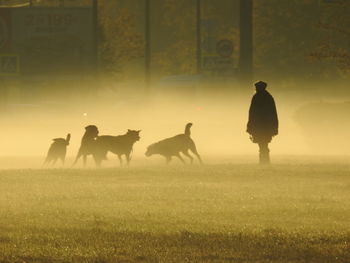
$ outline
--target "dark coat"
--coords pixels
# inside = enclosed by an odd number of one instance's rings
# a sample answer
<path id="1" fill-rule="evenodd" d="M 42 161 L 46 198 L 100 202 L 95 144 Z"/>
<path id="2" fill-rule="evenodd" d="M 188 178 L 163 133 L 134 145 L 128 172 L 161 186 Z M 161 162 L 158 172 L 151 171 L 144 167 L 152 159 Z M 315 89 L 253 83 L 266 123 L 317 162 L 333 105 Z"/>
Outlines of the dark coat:
<path id="1" fill-rule="evenodd" d="M 249 120 L 247 126 L 247 131 L 253 138 L 253 142 L 270 142 L 273 136 L 278 135 L 278 119 L 276 107 L 275 102 L 271 94 L 265 90 L 257 92 L 253 97 L 251 103 L 249 111 Z"/>

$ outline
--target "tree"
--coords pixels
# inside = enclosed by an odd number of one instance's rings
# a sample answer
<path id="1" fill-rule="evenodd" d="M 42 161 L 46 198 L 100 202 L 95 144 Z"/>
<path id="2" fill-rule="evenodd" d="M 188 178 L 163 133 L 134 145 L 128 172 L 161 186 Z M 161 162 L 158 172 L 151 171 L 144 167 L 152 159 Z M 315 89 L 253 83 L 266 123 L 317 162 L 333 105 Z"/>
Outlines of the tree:
<path id="1" fill-rule="evenodd" d="M 319 27 L 322 32 L 322 36 L 316 49 L 311 53 L 311 57 L 317 60 L 323 61 L 334 62 L 342 74 L 343 73 L 346 77 L 350 71 L 350 19 L 349 15 L 350 11 L 350 1 L 339 1 L 339 0 L 332 3 L 324 3 L 322 10 L 322 15 L 320 20 Z"/>
<path id="2" fill-rule="evenodd" d="M 272 0 L 267 0 L 263 1 L 255 1 L 254 16 L 254 24 L 255 32 L 254 36 L 255 48 L 255 65 L 260 75 L 266 76 L 275 79 L 286 80 L 291 79 L 295 81 L 302 80 L 312 80 L 312 81 L 329 78 L 340 77 L 338 69 L 342 69 L 349 68 L 349 21 L 349 1 L 335 0 L 338 4 L 321 4 L 327 2 L 324 0 L 292 0 L 288 1 Z"/>
<path id="3" fill-rule="evenodd" d="M 155 63 L 160 67 L 163 74 L 178 75 L 186 74 L 189 75 L 197 73 L 197 47 L 196 43 L 197 39 L 196 26 L 197 28 L 196 13 L 196 1 L 180 0 L 163 0 L 161 9 L 163 14 L 162 19 L 163 23 L 171 34 L 168 38 L 167 44 L 165 48 L 156 54 Z M 215 35 L 216 41 L 220 39 L 229 39 L 235 43 L 239 43 L 238 38 L 238 30 L 231 24 L 232 14 L 229 16 L 224 16 L 217 10 L 220 5 L 214 4 L 209 4 L 202 0 L 202 21 L 215 21 Z M 202 32 L 201 37 L 203 46 L 206 46 L 206 40 L 209 36 L 202 24 Z M 237 59 L 239 45 L 235 45 L 234 57 Z M 224 6 L 227 1 L 219 3 Z"/>
<path id="4" fill-rule="evenodd" d="M 255 66 L 260 74 L 275 79 L 302 78 L 307 78 L 318 73 L 319 68 L 312 64 L 308 60 L 308 56 L 315 46 L 317 42 L 317 30 L 316 26 L 319 14 L 318 7 L 318 0 L 291 0 L 287 1 L 273 0 L 267 0 L 263 1 L 254 1 L 254 26 Z"/>
<path id="5" fill-rule="evenodd" d="M 98 39 L 99 43 L 99 68 L 102 75 L 109 77 L 116 81 L 123 79 L 124 68 L 127 63 L 136 58 L 144 57 L 144 42 L 142 34 L 137 30 L 136 23 L 136 16 L 131 10 L 121 5 L 119 0 L 110 1 L 106 0 L 101 0 L 99 3 L 99 35 Z"/>

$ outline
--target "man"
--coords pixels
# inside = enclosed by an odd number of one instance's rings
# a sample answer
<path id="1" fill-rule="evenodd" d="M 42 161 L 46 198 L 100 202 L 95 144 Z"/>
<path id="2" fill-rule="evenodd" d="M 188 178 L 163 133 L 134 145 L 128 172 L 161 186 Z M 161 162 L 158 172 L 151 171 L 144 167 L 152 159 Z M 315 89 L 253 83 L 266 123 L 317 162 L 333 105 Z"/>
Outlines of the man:
<path id="1" fill-rule="evenodd" d="M 275 102 L 271 94 L 266 90 L 268 84 L 260 80 L 259 82 L 255 83 L 256 93 L 253 97 L 251 103 L 249 111 L 249 120 L 247 126 L 247 133 L 251 134 L 251 139 L 253 143 L 257 143 L 259 145 L 260 157 L 259 155 L 260 164 L 269 164 L 270 162 L 269 150 L 268 145 L 271 141 L 273 136 L 276 136 L 278 133 L 278 119 L 276 107 Z"/>

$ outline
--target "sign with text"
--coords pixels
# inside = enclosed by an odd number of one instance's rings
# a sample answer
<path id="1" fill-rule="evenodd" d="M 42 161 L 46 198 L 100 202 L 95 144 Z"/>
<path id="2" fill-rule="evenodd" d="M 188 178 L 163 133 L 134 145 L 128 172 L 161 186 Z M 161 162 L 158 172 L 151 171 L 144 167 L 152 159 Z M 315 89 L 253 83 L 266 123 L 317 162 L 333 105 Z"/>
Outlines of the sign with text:
<path id="1" fill-rule="evenodd" d="M 234 62 L 233 58 L 228 57 L 214 56 L 204 56 L 202 59 L 202 68 L 205 70 L 220 70 L 233 69 L 234 67 Z"/>
<path id="2" fill-rule="evenodd" d="M 0 50 L 9 52 L 19 54 L 21 58 L 21 73 L 26 74 L 73 74 L 82 73 L 90 69 L 94 62 L 94 21 L 92 8 L 37 8 L 5 8 L 0 11 Z"/>

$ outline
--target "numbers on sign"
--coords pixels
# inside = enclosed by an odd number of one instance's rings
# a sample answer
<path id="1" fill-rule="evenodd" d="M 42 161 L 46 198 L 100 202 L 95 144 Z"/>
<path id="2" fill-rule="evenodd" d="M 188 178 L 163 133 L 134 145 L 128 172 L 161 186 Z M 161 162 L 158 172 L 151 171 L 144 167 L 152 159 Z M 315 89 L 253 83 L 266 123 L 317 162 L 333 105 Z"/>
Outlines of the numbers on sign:
<path id="1" fill-rule="evenodd" d="M 72 25 L 73 21 L 73 16 L 69 14 L 46 14 L 48 15 L 42 14 L 37 14 L 35 15 L 27 15 L 25 18 L 25 25 L 28 26 L 54 26 L 52 27 L 68 26 Z"/>
<path id="2" fill-rule="evenodd" d="M 65 26 L 70 26 L 72 24 L 73 20 L 73 19 L 72 15 L 65 15 L 64 18 L 64 22 Z"/>

